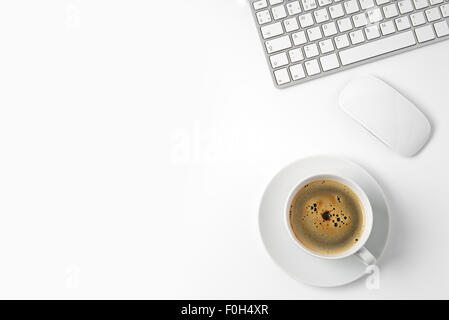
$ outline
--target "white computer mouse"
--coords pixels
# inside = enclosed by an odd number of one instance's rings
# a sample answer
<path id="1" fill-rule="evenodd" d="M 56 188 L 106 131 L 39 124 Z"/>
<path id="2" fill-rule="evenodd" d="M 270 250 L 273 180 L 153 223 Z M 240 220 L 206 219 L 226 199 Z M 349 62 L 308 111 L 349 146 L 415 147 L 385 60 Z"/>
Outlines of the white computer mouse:
<path id="1" fill-rule="evenodd" d="M 423 113 L 410 101 L 393 88 L 382 81 L 372 76 L 359 76 L 351 81 L 344 89 L 341 94 L 339 100 L 340 107 L 351 117 L 384 143 L 396 152 L 406 157 L 414 156 L 427 142 L 431 134 L 431 127 L 430 123 Z"/>

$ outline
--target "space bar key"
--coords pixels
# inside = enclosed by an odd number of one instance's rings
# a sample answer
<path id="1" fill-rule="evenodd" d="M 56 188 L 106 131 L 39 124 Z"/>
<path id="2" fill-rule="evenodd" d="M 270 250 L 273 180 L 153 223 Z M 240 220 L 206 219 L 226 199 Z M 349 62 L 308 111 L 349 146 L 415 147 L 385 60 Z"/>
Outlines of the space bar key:
<path id="1" fill-rule="evenodd" d="M 340 58 L 343 65 L 347 65 L 371 58 L 398 50 L 415 45 L 416 41 L 412 31 L 409 31 L 386 38 L 385 38 L 362 45 L 345 50 L 339 52 Z"/>

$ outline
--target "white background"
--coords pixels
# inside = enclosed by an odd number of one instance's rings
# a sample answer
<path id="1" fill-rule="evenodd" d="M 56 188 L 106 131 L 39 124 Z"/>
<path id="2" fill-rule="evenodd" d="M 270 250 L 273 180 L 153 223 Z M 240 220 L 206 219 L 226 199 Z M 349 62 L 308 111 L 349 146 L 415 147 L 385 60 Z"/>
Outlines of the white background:
<path id="1" fill-rule="evenodd" d="M 272 84 L 251 13 L 245 0 L 174 0 L 170 1 L 124 0 L 10 0 L 0 2 L 0 296 L 4 298 L 247 298 L 256 299 L 449 298 L 449 211 L 448 166 L 449 108 L 448 101 L 449 41 L 285 90 L 276 90 Z M 364 280 L 331 290 L 308 287 L 289 278 L 267 255 L 258 232 L 258 203 L 267 184 L 281 168 L 299 158 L 316 154 L 339 154 L 362 164 L 379 181 L 390 198 L 392 227 L 390 240 L 381 264 L 380 290 L 366 290 Z M 408 160 L 391 152 L 338 109 L 338 93 L 353 76 L 370 72 L 391 84 L 416 103 L 431 120 L 435 132 L 428 146 L 417 156 Z"/>

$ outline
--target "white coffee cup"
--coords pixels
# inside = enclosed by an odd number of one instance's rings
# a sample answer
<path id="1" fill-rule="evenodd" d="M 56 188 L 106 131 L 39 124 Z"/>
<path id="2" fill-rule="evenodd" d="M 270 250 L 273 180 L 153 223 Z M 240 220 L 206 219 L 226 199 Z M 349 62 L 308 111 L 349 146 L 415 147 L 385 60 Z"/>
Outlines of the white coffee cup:
<path id="1" fill-rule="evenodd" d="M 330 174 L 323 174 L 309 177 L 299 182 L 290 192 L 285 205 L 285 215 L 284 215 L 286 227 L 289 234 L 293 241 L 302 249 L 309 254 L 316 257 L 326 259 L 341 259 L 353 255 L 359 257 L 361 261 L 367 265 L 372 265 L 376 264 L 376 258 L 364 247 L 371 233 L 373 222 L 373 214 L 370 202 L 366 194 L 358 184 L 347 178 Z M 333 180 L 348 186 L 358 197 L 362 206 L 364 221 L 364 226 L 362 234 L 357 242 L 350 249 L 338 254 L 323 254 L 312 251 L 304 246 L 296 237 L 293 232 L 289 217 L 291 204 L 296 194 L 300 190 L 306 185 L 316 180 Z"/>

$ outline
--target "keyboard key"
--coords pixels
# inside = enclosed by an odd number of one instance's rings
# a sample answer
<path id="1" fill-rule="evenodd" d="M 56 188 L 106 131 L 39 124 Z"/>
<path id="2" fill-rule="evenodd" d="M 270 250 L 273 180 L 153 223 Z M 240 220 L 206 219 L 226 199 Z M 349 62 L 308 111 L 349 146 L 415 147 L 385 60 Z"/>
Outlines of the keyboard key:
<path id="1" fill-rule="evenodd" d="M 337 34 L 337 30 L 336 26 L 334 22 L 330 22 L 330 23 L 322 25 L 322 27 L 325 37 L 328 37 Z"/>
<path id="2" fill-rule="evenodd" d="M 271 18 L 271 16 L 268 10 L 265 10 L 257 12 L 256 16 L 257 16 L 258 21 L 260 25 L 268 23 L 272 21 Z"/>
<path id="3" fill-rule="evenodd" d="M 340 49 L 347 47 L 350 45 L 349 40 L 346 33 L 342 35 L 338 36 L 334 38 L 336 45 L 337 48 Z"/>
<path id="4" fill-rule="evenodd" d="M 283 2 L 283 0 L 269 0 L 270 4 L 271 5 L 275 5 Z"/>
<path id="5" fill-rule="evenodd" d="M 253 4 L 254 9 L 257 10 L 267 7 L 267 1 L 265 0 L 258 0 L 260 1 L 255 1 Z"/>
<path id="6" fill-rule="evenodd" d="M 296 81 L 306 77 L 304 69 L 301 63 L 290 67 L 290 72 L 294 81 Z"/>
<path id="7" fill-rule="evenodd" d="M 413 35 L 412 31 L 408 31 L 399 34 L 384 38 L 355 47 L 344 50 L 339 52 L 340 58 L 343 65 L 347 65 L 364 60 L 378 56 L 401 49 L 415 45 L 416 43 L 415 37 Z"/>
<path id="8" fill-rule="evenodd" d="M 270 56 L 270 58 L 271 64 L 273 68 L 275 68 L 287 65 L 289 63 L 288 60 L 286 53 L 283 52 L 272 56 Z"/>
<path id="9" fill-rule="evenodd" d="M 290 50 L 289 53 L 290 59 L 292 63 L 304 60 L 304 56 L 301 49 L 299 48 L 295 48 L 297 49 Z"/>
<path id="10" fill-rule="evenodd" d="M 319 55 L 319 53 L 318 48 L 316 44 L 312 44 L 305 46 L 304 49 L 306 57 L 309 58 L 314 57 Z"/>
<path id="11" fill-rule="evenodd" d="M 286 49 L 290 48 L 292 45 L 290 39 L 288 35 L 282 37 L 271 40 L 266 41 L 266 45 L 267 51 L 269 54 L 277 52 Z"/>
<path id="12" fill-rule="evenodd" d="M 395 20 L 396 26 L 398 30 L 398 31 L 402 31 L 411 28 L 411 25 L 409 20 L 407 16 L 403 16 L 405 17 L 398 18 Z"/>
<path id="13" fill-rule="evenodd" d="M 345 2 L 344 1 L 344 6 L 347 14 L 352 14 L 359 11 L 359 7 L 357 1 L 358 0 L 350 0 Z"/>
<path id="14" fill-rule="evenodd" d="M 428 0 L 413 0 L 414 2 L 415 8 L 418 10 L 425 8 L 429 6 Z"/>
<path id="15" fill-rule="evenodd" d="M 371 40 L 380 37 L 380 32 L 378 27 L 376 26 L 378 25 L 373 25 L 366 28 L 365 29 L 365 33 L 367 40 Z"/>
<path id="16" fill-rule="evenodd" d="M 285 6 L 287 6 L 287 10 L 289 14 L 290 15 L 294 15 L 298 14 L 302 12 L 302 10 L 300 6 L 299 1 L 294 1 L 289 3 Z"/>
<path id="17" fill-rule="evenodd" d="M 377 5 L 382 5 L 390 2 L 390 0 L 376 0 Z"/>
<path id="18" fill-rule="evenodd" d="M 405 0 L 398 2 L 399 9 L 401 14 L 404 14 L 412 12 L 414 9 L 411 0 Z"/>
<path id="19" fill-rule="evenodd" d="M 322 54 L 325 54 L 331 52 L 335 50 L 333 43 L 331 39 L 329 39 L 319 42 L 319 46 Z"/>
<path id="20" fill-rule="evenodd" d="M 442 14 L 443 17 L 449 17 L 449 4 L 444 4 L 446 5 L 443 5 L 440 7 Z"/>
<path id="21" fill-rule="evenodd" d="M 448 22 L 444 21 L 440 21 L 442 22 L 439 22 L 434 25 L 436 32 L 437 36 L 440 37 L 448 36 L 449 34 L 449 29 Z"/>
<path id="22" fill-rule="evenodd" d="M 360 14 L 356 15 L 355 15 L 352 17 L 354 25 L 357 28 L 364 26 L 366 26 L 368 23 L 365 12 Z"/>
<path id="23" fill-rule="evenodd" d="M 339 21 L 338 19 L 337 24 L 339 28 L 340 32 L 344 32 L 352 29 L 352 25 L 350 19 L 351 18 L 345 18 L 340 20 Z"/>
<path id="24" fill-rule="evenodd" d="M 295 46 L 301 45 L 306 43 L 307 41 L 306 36 L 304 31 L 299 31 L 299 32 L 292 34 L 293 41 Z"/>
<path id="25" fill-rule="evenodd" d="M 329 9 L 331 17 L 334 19 L 344 16 L 344 12 L 342 4 L 336 4 L 338 5 L 331 6 Z"/>
<path id="26" fill-rule="evenodd" d="M 274 73 L 276 80 L 276 81 L 278 85 L 282 85 L 291 82 L 290 77 L 286 68 L 285 68 L 275 71 Z"/>
<path id="27" fill-rule="evenodd" d="M 379 22 L 383 20 L 382 12 L 381 12 L 380 8 L 372 8 L 374 9 L 369 9 L 367 12 L 368 18 L 370 22 L 371 23 L 375 23 Z"/>
<path id="28" fill-rule="evenodd" d="M 307 13 L 298 17 L 299 19 L 300 24 L 302 28 L 305 28 L 313 25 L 314 23 L 311 13 Z"/>
<path id="29" fill-rule="evenodd" d="M 395 4 L 393 2 L 393 4 L 383 7 L 384 14 L 386 19 L 389 19 L 398 16 L 398 10 Z"/>
<path id="30" fill-rule="evenodd" d="M 357 44 L 361 43 L 365 41 L 364 35 L 362 31 L 363 30 L 359 30 L 349 33 L 352 44 Z"/>
<path id="31" fill-rule="evenodd" d="M 299 26 L 296 18 L 292 18 L 284 20 L 284 24 L 286 32 L 289 32 L 294 31 L 299 29 Z"/>
<path id="32" fill-rule="evenodd" d="M 329 15 L 327 11 L 327 9 L 321 9 L 314 12 L 315 19 L 317 23 L 321 23 L 329 20 Z"/>
<path id="33" fill-rule="evenodd" d="M 319 26 L 312 28 L 307 30 L 307 34 L 310 41 L 314 41 L 318 40 L 322 38 L 322 35 L 321 30 Z"/>
<path id="34" fill-rule="evenodd" d="M 422 43 L 425 42 L 435 39 L 435 35 L 433 29 L 431 25 L 426 25 L 426 26 L 415 29 L 416 37 L 417 35 L 418 42 Z"/>
<path id="35" fill-rule="evenodd" d="M 329 54 L 331 55 L 324 56 L 320 58 L 321 65 L 323 69 L 323 71 L 328 71 L 339 67 L 340 65 L 337 57 L 336 54 Z"/>
<path id="36" fill-rule="evenodd" d="M 375 6 L 374 0 L 360 0 L 361 9 L 364 10 L 371 8 Z"/>
<path id="37" fill-rule="evenodd" d="M 426 20 L 423 12 L 420 12 L 413 14 L 410 16 L 412 23 L 413 26 L 418 26 L 422 25 L 426 23 Z"/>
<path id="38" fill-rule="evenodd" d="M 439 8 L 435 7 L 430 9 L 429 9 L 425 11 L 426 16 L 428 21 L 431 22 L 438 20 L 442 17 L 441 16 Z"/>
<path id="39" fill-rule="evenodd" d="M 303 7 L 305 11 L 307 11 L 312 10 L 317 8 L 317 5 L 315 0 L 302 0 Z"/>
<path id="40" fill-rule="evenodd" d="M 280 6 L 273 7 L 272 10 L 273 18 L 276 20 L 278 20 L 286 17 L 287 15 L 285 8 L 283 5 L 278 5 Z"/>
<path id="41" fill-rule="evenodd" d="M 319 0 L 318 2 L 321 7 L 328 5 L 332 3 L 332 0 Z"/>
<path id="42" fill-rule="evenodd" d="M 308 75 L 311 76 L 315 75 L 321 72 L 319 65 L 317 60 L 310 60 L 305 63 L 305 65 L 307 72 Z"/>
<path id="43" fill-rule="evenodd" d="M 261 27 L 261 30 L 263 38 L 266 39 L 274 37 L 279 35 L 283 33 L 284 32 L 282 26 L 280 22 L 277 22 L 275 23 Z"/>
<path id="44" fill-rule="evenodd" d="M 396 31 L 395 28 L 393 21 L 387 21 L 380 24 L 380 25 L 382 33 L 384 36 L 387 35 L 394 33 Z"/>
<path id="45" fill-rule="evenodd" d="M 444 2 L 444 0 L 430 0 L 430 4 L 433 5 L 439 4 Z"/>

